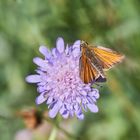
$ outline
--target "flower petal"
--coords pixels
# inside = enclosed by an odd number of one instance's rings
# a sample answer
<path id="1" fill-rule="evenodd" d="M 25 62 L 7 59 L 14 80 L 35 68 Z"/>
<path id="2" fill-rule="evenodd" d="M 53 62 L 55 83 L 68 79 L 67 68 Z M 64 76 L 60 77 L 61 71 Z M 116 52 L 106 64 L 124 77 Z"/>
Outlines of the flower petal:
<path id="1" fill-rule="evenodd" d="M 94 113 L 98 112 L 98 107 L 94 104 L 89 104 L 91 103 L 87 104 L 87 106 L 91 112 L 96 112 Z"/>
<path id="2" fill-rule="evenodd" d="M 83 89 L 80 93 L 85 96 L 87 95 L 87 92 L 84 90 Z"/>
<path id="3" fill-rule="evenodd" d="M 50 96 L 47 100 L 47 104 L 48 104 L 52 103 L 53 99 L 54 98 Z"/>
<path id="4" fill-rule="evenodd" d="M 29 83 L 36 83 L 41 82 L 41 78 L 40 75 L 31 75 L 27 76 L 25 80 Z"/>
<path id="5" fill-rule="evenodd" d="M 81 98 L 80 97 L 76 97 L 76 101 L 80 104 L 81 102 Z"/>
<path id="6" fill-rule="evenodd" d="M 36 99 L 36 104 L 40 104 L 46 101 L 47 100 L 47 96 L 43 95 L 46 93 L 43 93 L 39 95 Z"/>
<path id="7" fill-rule="evenodd" d="M 44 86 L 39 86 L 37 89 L 38 92 L 41 93 L 45 91 Z"/>
<path id="8" fill-rule="evenodd" d="M 40 46 L 39 51 L 46 57 L 44 58 L 50 59 L 51 55 L 50 51 L 44 46 Z"/>
<path id="9" fill-rule="evenodd" d="M 73 52 L 72 50 L 73 57 L 77 57 L 81 55 L 80 48 L 81 47 L 77 48 L 74 48 Z"/>
<path id="10" fill-rule="evenodd" d="M 83 115 L 82 110 L 80 106 L 79 110 L 75 111 L 75 113 L 78 119 L 83 120 L 84 118 L 84 113 Z"/>
<path id="11" fill-rule="evenodd" d="M 53 47 L 52 51 L 52 55 L 56 58 L 58 53 L 55 47 L 54 49 Z"/>
<path id="12" fill-rule="evenodd" d="M 96 98 L 97 99 L 98 99 L 100 95 L 98 89 L 93 89 L 91 93 L 88 94 Z"/>
<path id="13" fill-rule="evenodd" d="M 78 41 L 75 41 L 72 47 L 73 48 L 72 53 L 74 57 L 76 57 L 80 56 L 81 53 L 80 48 L 80 40 L 76 40 Z"/>
<path id="14" fill-rule="evenodd" d="M 59 111 L 61 115 L 63 114 L 66 109 L 64 106 L 65 105 L 63 105 L 60 110 L 61 111 Z"/>
<path id="15" fill-rule="evenodd" d="M 57 101 L 51 110 L 50 108 L 49 115 L 52 119 L 53 118 L 56 116 L 59 110 L 62 105 L 62 102 L 58 101 L 58 103 Z"/>
<path id="16" fill-rule="evenodd" d="M 83 110 L 86 112 L 87 112 L 87 108 L 86 104 L 82 103 Z"/>
<path id="17" fill-rule="evenodd" d="M 66 46 L 65 53 L 68 54 L 69 53 L 69 49 L 68 44 Z"/>
<path id="18" fill-rule="evenodd" d="M 74 105 L 74 107 L 75 111 L 79 110 L 80 106 L 78 103 Z"/>
<path id="19" fill-rule="evenodd" d="M 65 49 L 64 45 L 64 41 L 63 38 L 59 37 L 56 42 L 56 46 L 59 53 L 63 53 L 64 51 L 64 47 Z"/>
<path id="20" fill-rule="evenodd" d="M 33 60 L 34 63 L 41 67 L 44 66 L 44 60 L 38 57 L 35 57 Z"/>
<path id="21" fill-rule="evenodd" d="M 74 116 L 74 111 L 73 110 L 69 110 L 69 116 L 72 117 Z"/>
<path id="22" fill-rule="evenodd" d="M 68 111 L 64 111 L 64 113 L 62 115 L 63 118 L 66 119 L 69 117 L 69 112 Z"/>
<path id="23" fill-rule="evenodd" d="M 84 114 L 82 114 L 84 113 L 80 114 L 76 117 L 78 117 L 78 119 L 83 120 L 84 118 Z"/>
<path id="24" fill-rule="evenodd" d="M 81 41 L 80 40 L 76 40 L 73 45 L 73 48 L 80 48 L 80 45 Z"/>

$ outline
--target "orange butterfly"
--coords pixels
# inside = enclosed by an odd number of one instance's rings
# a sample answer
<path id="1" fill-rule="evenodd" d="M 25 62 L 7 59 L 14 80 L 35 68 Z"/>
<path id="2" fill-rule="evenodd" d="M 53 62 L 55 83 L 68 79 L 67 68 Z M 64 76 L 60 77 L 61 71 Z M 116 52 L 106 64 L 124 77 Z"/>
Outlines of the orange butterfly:
<path id="1" fill-rule="evenodd" d="M 124 57 L 124 55 L 118 53 L 108 48 L 103 47 L 99 46 L 95 47 L 97 46 L 87 45 L 89 44 L 83 41 L 82 41 L 80 45 L 80 46 L 82 53 L 81 57 L 80 58 L 80 76 L 83 82 L 87 84 L 87 83 L 96 82 L 105 82 L 106 80 L 105 73 L 104 75 L 104 70 L 108 70 L 114 66 L 117 63 L 121 62 Z"/>

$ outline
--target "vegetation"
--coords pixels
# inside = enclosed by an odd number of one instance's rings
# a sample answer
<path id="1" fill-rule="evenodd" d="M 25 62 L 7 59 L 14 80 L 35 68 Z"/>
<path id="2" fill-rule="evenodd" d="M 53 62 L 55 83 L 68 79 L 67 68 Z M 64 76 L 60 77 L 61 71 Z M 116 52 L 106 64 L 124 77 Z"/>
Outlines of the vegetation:
<path id="1" fill-rule="evenodd" d="M 87 113 L 84 121 L 80 121 L 76 119 L 72 119 L 68 120 L 70 126 L 73 130 L 74 134 L 84 140 L 136 140 L 140 139 L 140 58 L 140 20 L 139 16 L 140 10 L 140 0 L 77 0 L 73 1 L 67 0 L 29 0 L 0 0 L 0 68 L 0 125 L 0 140 L 11 140 L 15 134 L 16 131 L 23 128 L 21 120 L 16 117 L 16 112 L 25 106 L 35 106 L 35 98 L 37 95 L 36 87 L 30 85 L 25 82 L 25 77 L 35 70 L 35 66 L 32 62 L 33 57 L 40 55 L 38 49 L 41 44 L 53 47 L 56 39 L 59 36 L 65 37 L 66 42 L 71 43 L 78 39 L 85 40 L 90 43 L 102 45 L 116 50 L 123 53 L 126 57 L 123 63 L 118 65 L 117 67 L 107 72 L 108 81 L 100 90 L 101 95 L 98 104 L 100 110 L 98 114 Z M 36 106 L 41 110 L 45 110 L 47 109 L 46 105 Z"/>

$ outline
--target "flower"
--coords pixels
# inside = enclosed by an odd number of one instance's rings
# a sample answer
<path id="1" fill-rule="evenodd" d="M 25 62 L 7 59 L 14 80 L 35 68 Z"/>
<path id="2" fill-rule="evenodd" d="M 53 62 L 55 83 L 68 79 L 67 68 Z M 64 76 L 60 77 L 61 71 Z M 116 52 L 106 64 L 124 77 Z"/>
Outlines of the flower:
<path id="1" fill-rule="evenodd" d="M 49 111 L 49 115 L 52 119 L 53 118 L 57 115 L 58 111 L 62 116 L 63 118 L 74 117 L 72 116 L 76 115 L 78 119 L 84 119 L 84 112 L 88 110 L 92 112 L 98 112 L 98 108 L 96 104 L 96 99 L 100 98 L 99 97 L 99 93 L 97 89 L 93 88 L 91 83 L 87 84 L 83 83 L 79 76 L 79 61 L 81 53 L 80 48 L 80 40 L 76 41 L 72 46 L 66 46 L 66 49 L 64 43 L 63 38 L 58 38 L 56 42 L 56 48 L 53 48 L 51 52 L 44 46 L 40 46 L 39 51 L 44 55 L 45 59 L 44 59 L 37 57 L 33 59 L 33 61 L 37 66 L 38 64 L 38 68 L 36 71 L 37 74 L 33 75 L 30 75 L 26 77 L 26 81 L 30 83 L 37 83 L 37 90 L 40 94 L 36 99 L 36 104 L 40 104 L 44 102 L 48 105 Z"/>

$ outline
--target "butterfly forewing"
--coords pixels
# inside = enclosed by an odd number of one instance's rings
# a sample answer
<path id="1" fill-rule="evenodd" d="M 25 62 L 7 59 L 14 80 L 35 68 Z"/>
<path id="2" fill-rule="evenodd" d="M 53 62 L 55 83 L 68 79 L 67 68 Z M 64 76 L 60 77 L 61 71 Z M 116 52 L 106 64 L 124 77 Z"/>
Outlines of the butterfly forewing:
<path id="1" fill-rule="evenodd" d="M 121 62 L 124 57 L 124 55 L 122 55 L 114 51 L 113 51 L 110 49 L 102 47 L 93 47 L 95 48 L 91 48 L 91 49 L 94 53 L 98 59 L 99 59 L 103 69 L 107 70 L 111 68 L 114 64 Z"/>
<path id="2" fill-rule="evenodd" d="M 89 60 L 86 56 L 87 55 L 83 54 L 82 55 L 80 59 L 80 76 L 83 82 L 85 83 L 89 83 L 98 78 L 99 77 L 99 73 L 94 66 L 92 66 Z"/>

